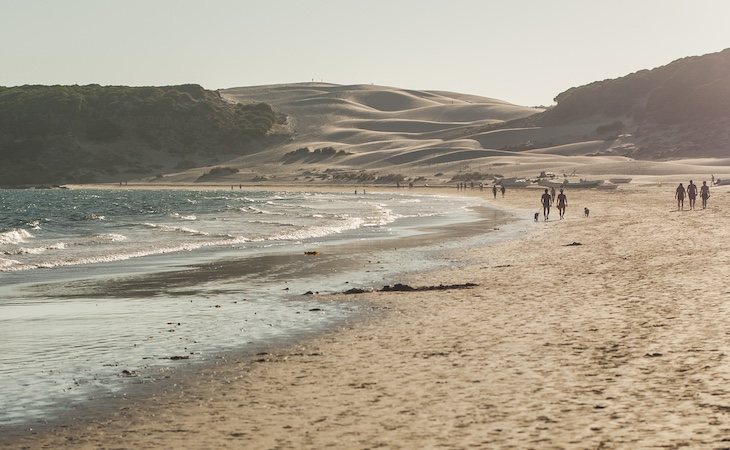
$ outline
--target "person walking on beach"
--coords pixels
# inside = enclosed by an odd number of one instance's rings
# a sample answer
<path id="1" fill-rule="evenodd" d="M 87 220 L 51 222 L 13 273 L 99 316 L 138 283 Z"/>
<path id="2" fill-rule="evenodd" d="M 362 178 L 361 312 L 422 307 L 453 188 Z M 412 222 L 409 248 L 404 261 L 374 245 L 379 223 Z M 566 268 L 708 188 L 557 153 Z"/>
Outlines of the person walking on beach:
<path id="1" fill-rule="evenodd" d="M 565 194 L 563 189 L 560 189 L 560 193 L 557 197 L 557 199 L 560 218 L 561 220 L 564 218 L 565 210 L 567 206 L 567 198 Z"/>
<path id="2" fill-rule="evenodd" d="M 544 220 L 547 221 L 549 217 L 550 207 L 552 202 L 552 198 L 548 192 L 548 191 L 547 187 L 541 197 L 541 201 L 543 208 L 543 210 Z"/>
<path id="3" fill-rule="evenodd" d="M 700 189 L 700 196 L 702 200 L 702 209 L 706 209 L 707 204 L 707 200 L 710 196 L 709 187 L 706 182 L 707 181 L 703 181 L 703 184 Z"/>
<path id="4" fill-rule="evenodd" d="M 680 183 L 676 190 L 675 197 L 677 200 L 678 210 L 681 209 L 683 210 L 683 205 L 685 194 L 685 189 L 682 184 L 683 183 Z"/>
<path id="5" fill-rule="evenodd" d="M 697 193 L 697 187 L 693 182 L 691 179 L 687 187 L 687 194 L 689 201 L 691 211 L 693 209 L 694 209 Z"/>
<path id="6" fill-rule="evenodd" d="M 500 188 L 501 192 L 503 198 L 504 197 L 506 190 L 505 186 L 503 185 L 502 184 Z"/>
<path id="7" fill-rule="evenodd" d="M 492 190 L 493 192 L 493 196 L 496 200 L 497 194 L 497 187 L 496 185 L 497 184 L 493 185 Z"/>
<path id="8" fill-rule="evenodd" d="M 552 186 L 550 191 L 551 201 L 550 199 L 550 204 L 552 205 L 556 197 L 556 193 L 555 188 L 556 187 Z"/>

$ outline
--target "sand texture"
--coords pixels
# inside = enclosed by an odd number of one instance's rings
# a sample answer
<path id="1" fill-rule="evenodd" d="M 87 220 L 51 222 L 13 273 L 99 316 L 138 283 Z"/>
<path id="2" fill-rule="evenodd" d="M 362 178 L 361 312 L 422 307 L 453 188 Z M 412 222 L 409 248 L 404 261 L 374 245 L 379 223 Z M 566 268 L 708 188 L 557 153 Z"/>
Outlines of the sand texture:
<path id="1" fill-rule="evenodd" d="M 287 119 L 272 130 L 272 134 L 281 138 L 272 140 L 268 148 L 230 160 L 226 159 L 215 165 L 236 168 L 238 172 L 198 178 L 211 171 L 211 167 L 196 167 L 148 180 L 156 184 L 201 182 L 217 184 L 293 184 L 310 185 L 319 183 L 395 185 L 395 178 L 400 176 L 401 184 L 431 185 L 455 184 L 454 177 L 468 173 L 474 176 L 460 181 L 490 182 L 495 176 L 535 178 L 541 171 L 572 175 L 572 181 L 580 178 L 605 179 L 620 175 L 646 179 L 652 182 L 671 180 L 677 174 L 713 174 L 722 179 L 730 177 L 730 161 L 720 158 L 701 158 L 667 161 L 638 161 L 628 157 L 635 149 L 635 138 L 628 134 L 609 137 L 597 134 L 596 130 L 613 119 L 601 115 L 588 117 L 565 124 L 528 126 L 521 120 L 543 111 L 543 107 L 526 107 L 491 98 L 441 91 L 416 90 L 374 85 L 342 85 L 323 83 L 293 83 L 288 84 L 242 87 L 219 91 L 224 100 L 246 104 L 266 102 Z M 312 151 L 331 148 L 339 154 L 292 155 L 298 150 L 305 149 Z"/>
<path id="2" fill-rule="evenodd" d="M 653 187 L 629 185 L 624 191 L 568 191 L 569 208 L 566 219 L 534 223 L 531 214 L 538 210 L 540 190 L 509 190 L 506 197 L 490 201 L 519 211 L 523 237 L 450 255 L 452 270 L 414 275 L 402 280 L 414 286 L 474 282 L 480 285 L 473 289 L 408 293 L 370 293 L 332 298 L 336 301 L 363 302 L 373 308 L 373 317 L 290 348 L 282 348 L 251 361 L 241 360 L 210 369 L 186 383 L 183 389 L 140 403 L 133 403 L 109 417 L 36 436 L 29 434 L 6 443 L 11 448 L 197 448 L 359 448 L 580 448 L 730 448 L 730 308 L 727 283 L 730 258 L 730 228 L 726 226 L 726 213 L 730 208 L 728 188 L 713 188 L 709 210 L 677 212 L 673 197 L 674 185 Z M 590 207 L 591 217 L 583 218 L 583 207 Z"/>

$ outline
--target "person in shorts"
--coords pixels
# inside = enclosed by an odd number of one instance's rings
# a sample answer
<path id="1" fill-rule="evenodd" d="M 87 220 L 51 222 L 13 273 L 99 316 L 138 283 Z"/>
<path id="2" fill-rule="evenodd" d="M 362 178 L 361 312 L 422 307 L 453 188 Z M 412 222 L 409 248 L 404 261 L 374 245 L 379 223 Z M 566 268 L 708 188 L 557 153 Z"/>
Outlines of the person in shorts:
<path id="1" fill-rule="evenodd" d="M 681 182 L 677 188 L 676 187 L 675 197 L 677 200 L 678 210 L 681 209 L 683 210 L 683 204 L 686 192 L 686 191 L 684 187 Z"/>
<path id="2" fill-rule="evenodd" d="M 559 211 L 561 221 L 564 217 L 565 212 L 567 205 L 567 198 L 565 194 L 563 189 L 560 189 L 559 193 L 557 197 L 557 207 Z"/>
<path id="3" fill-rule="evenodd" d="M 552 198 L 548 192 L 548 191 L 547 187 L 541 197 L 541 201 L 543 208 L 543 210 L 544 220 L 547 221 L 549 217 L 550 207 L 552 202 Z"/>

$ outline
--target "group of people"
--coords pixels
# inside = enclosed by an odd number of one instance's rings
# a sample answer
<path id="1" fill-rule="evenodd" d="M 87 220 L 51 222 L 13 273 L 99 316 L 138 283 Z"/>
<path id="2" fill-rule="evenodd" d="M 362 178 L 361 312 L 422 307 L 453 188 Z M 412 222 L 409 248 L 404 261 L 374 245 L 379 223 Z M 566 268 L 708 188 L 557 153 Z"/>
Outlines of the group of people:
<path id="1" fill-rule="evenodd" d="M 557 207 L 559 211 L 559 215 L 561 220 L 564 218 L 566 207 L 567 209 L 567 197 L 564 192 L 564 189 L 561 188 L 556 198 L 555 194 L 555 190 L 553 186 L 552 191 L 552 196 L 547 187 L 541 197 L 541 202 L 543 209 L 543 217 L 546 222 L 549 218 L 550 209 L 555 200 L 557 203 Z"/>
<path id="2" fill-rule="evenodd" d="M 675 192 L 675 197 L 677 200 L 677 210 L 684 210 L 684 203 L 685 195 L 689 200 L 690 210 L 695 209 L 695 203 L 698 192 L 697 186 L 690 180 L 686 188 L 680 183 Z M 709 186 L 705 180 L 703 183 L 699 190 L 699 195 L 702 200 L 702 209 L 707 208 L 707 201 L 710 196 Z"/>

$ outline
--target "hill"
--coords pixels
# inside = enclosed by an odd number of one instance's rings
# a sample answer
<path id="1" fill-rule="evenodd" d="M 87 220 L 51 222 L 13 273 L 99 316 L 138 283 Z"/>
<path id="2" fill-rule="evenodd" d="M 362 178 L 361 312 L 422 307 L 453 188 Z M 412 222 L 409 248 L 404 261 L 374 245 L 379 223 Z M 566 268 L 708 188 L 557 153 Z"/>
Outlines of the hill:
<path id="1" fill-rule="evenodd" d="M 279 118 L 268 104 L 260 103 L 243 105 L 224 101 L 219 94 L 196 85 L 160 87 L 88 86 L 36 86 L 0 87 L 0 185 L 105 181 L 116 181 L 178 169 L 209 164 L 220 159 L 228 159 L 256 150 L 264 144 Z"/>
<path id="2" fill-rule="evenodd" d="M 558 95 L 554 107 L 523 122 L 522 125 L 552 126 L 591 123 L 598 124 L 594 131 L 595 137 L 608 138 L 623 134 L 622 146 L 625 154 L 642 159 L 670 159 L 686 157 L 727 157 L 730 152 L 730 48 L 721 52 L 679 59 L 659 68 L 639 71 L 620 78 L 595 82 L 584 86 L 572 88 Z"/>

